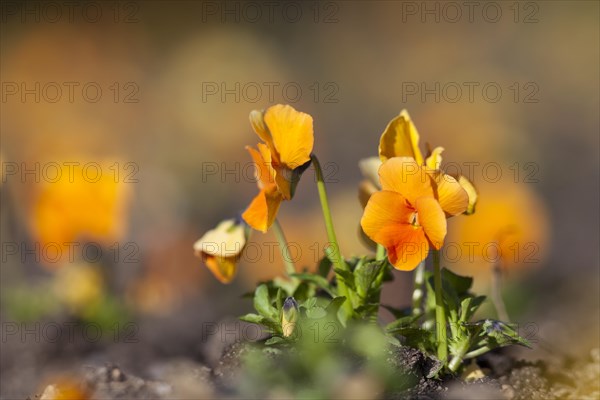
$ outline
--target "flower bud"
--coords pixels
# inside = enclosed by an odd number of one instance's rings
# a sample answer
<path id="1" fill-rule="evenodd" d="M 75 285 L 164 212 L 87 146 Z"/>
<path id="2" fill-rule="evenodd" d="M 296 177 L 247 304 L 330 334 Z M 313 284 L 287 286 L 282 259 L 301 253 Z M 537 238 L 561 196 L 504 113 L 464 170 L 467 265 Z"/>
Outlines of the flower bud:
<path id="1" fill-rule="evenodd" d="M 292 335 L 294 331 L 296 323 L 298 319 L 298 305 L 296 301 L 293 297 L 288 297 L 285 301 L 283 305 L 282 316 L 282 329 L 284 337 L 288 337 Z"/>

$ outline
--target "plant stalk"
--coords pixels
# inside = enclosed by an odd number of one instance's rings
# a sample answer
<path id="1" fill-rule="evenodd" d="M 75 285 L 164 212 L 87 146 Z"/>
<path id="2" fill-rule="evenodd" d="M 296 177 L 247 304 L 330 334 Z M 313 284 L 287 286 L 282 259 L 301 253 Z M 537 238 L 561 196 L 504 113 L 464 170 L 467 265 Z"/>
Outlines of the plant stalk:
<path id="1" fill-rule="evenodd" d="M 286 274 L 289 278 L 290 277 L 297 272 L 295 265 L 293 261 L 289 252 L 289 246 L 281 226 L 277 218 L 275 220 L 272 226 L 273 226 L 274 232 L 279 244 L 281 250 L 282 260 L 283 258 Z"/>
<path id="2" fill-rule="evenodd" d="M 377 245 L 376 256 L 376 260 L 383 260 L 386 256 L 386 251 L 385 247 L 379 244 Z"/>
<path id="3" fill-rule="evenodd" d="M 442 282 L 440 264 L 440 257 L 439 250 L 432 249 L 433 256 L 434 274 L 435 297 L 436 305 L 435 309 L 436 311 L 436 328 L 438 345 L 437 350 L 438 359 L 444 363 L 446 362 L 448 355 L 446 320 L 445 308 L 443 303 L 442 290 Z"/>
<path id="4" fill-rule="evenodd" d="M 414 274 L 414 285 L 412 297 L 412 303 L 413 307 L 412 314 L 415 315 L 419 315 L 423 314 L 422 304 L 424 293 L 425 264 L 425 259 L 416 267 Z"/>
<path id="5" fill-rule="evenodd" d="M 326 191 L 325 184 L 321 167 L 317 157 L 313 154 L 311 154 L 311 158 L 316 174 L 318 192 L 326 227 L 328 237 L 329 245 L 334 247 L 331 255 L 332 261 L 335 267 L 341 270 L 350 271 L 342 256 L 334 228 Z M 347 319 L 353 314 L 352 300 L 350 296 L 350 293 L 344 282 L 343 278 L 336 273 L 339 294 L 346 297 L 346 300 L 343 305 Z"/>
<path id="6" fill-rule="evenodd" d="M 510 322 L 509 317 L 503 300 L 501 288 L 502 272 L 500 261 L 494 263 L 492 270 L 492 280 L 491 297 L 497 312 L 498 317 L 501 321 Z"/>

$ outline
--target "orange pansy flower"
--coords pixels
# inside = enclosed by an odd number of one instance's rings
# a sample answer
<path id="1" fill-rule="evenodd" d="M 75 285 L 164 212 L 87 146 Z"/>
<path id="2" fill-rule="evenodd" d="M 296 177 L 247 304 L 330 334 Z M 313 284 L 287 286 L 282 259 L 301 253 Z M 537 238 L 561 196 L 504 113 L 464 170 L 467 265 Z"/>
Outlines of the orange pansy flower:
<path id="1" fill-rule="evenodd" d="M 390 121 L 380 138 L 379 149 L 379 156 L 382 162 L 393 157 L 411 157 L 420 165 L 424 166 L 430 170 L 440 170 L 444 148 L 439 146 L 432 149 L 427 145 L 428 152 L 424 158 L 419 147 L 420 136 L 407 110 L 402 110 L 400 114 Z M 462 187 L 466 190 L 469 197 L 469 205 L 465 213 L 470 215 L 475 211 L 475 207 L 477 200 L 477 192 L 474 186 L 465 176 L 459 175 L 454 177 Z"/>
<path id="2" fill-rule="evenodd" d="M 246 147 L 254 161 L 258 187 L 260 191 L 243 214 L 243 218 L 253 229 L 265 232 L 272 225 L 282 200 L 291 200 L 301 174 L 309 164 L 314 142 L 313 123 L 312 117 L 305 113 L 299 112 L 289 105 L 275 105 L 264 111 L 255 110 L 250 113 L 250 121 L 254 130 L 264 143 L 259 143 L 258 148 Z"/>
<path id="3" fill-rule="evenodd" d="M 372 195 L 368 202 L 361 220 L 361 225 L 365 233 L 373 240 L 386 248 L 389 260 L 398 270 L 412 270 L 426 257 L 431 246 L 439 250 L 443 244 L 447 230 L 446 218 L 463 213 L 467 209 L 469 201 L 468 194 L 455 179 L 438 171 L 431 170 L 421 166 L 411 157 L 393 157 L 384 162 L 378 171 L 382 190 Z"/>

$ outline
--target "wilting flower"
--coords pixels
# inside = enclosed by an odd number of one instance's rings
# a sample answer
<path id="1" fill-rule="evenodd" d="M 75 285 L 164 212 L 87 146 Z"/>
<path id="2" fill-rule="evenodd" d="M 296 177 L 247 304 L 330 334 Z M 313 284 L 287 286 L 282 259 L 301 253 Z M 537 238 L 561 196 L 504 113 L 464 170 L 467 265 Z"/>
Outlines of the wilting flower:
<path id="1" fill-rule="evenodd" d="M 432 151 L 429 147 L 425 158 L 422 154 L 419 145 L 420 136 L 407 111 L 403 109 L 400 114 L 389 122 L 380 139 L 379 148 L 379 160 L 374 157 L 362 160 L 359 165 L 365 179 L 359 187 L 359 198 L 363 206 L 371 195 L 381 188 L 376 175 L 378 169 L 382 162 L 394 157 L 411 157 L 420 165 L 431 171 L 440 171 L 444 147 L 435 147 Z M 466 191 L 469 197 L 469 205 L 465 213 L 473 214 L 477 199 L 477 192 L 473 184 L 465 177 L 461 175 L 453 176 Z"/>
<path id="2" fill-rule="evenodd" d="M 282 308 L 282 331 L 284 337 L 288 337 L 293 334 L 298 317 L 298 305 L 296 301 L 293 297 L 288 297 L 285 301 Z"/>
<path id="3" fill-rule="evenodd" d="M 221 222 L 216 228 L 205 233 L 194 245 L 194 249 L 196 256 L 201 257 L 209 269 L 219 281 L 225 284 L 231 282 L 237 270 L 237 264 L 247 241 L 248 231 L 244 223 L 234 219 L 230 219 Z"/>
<path id="4" fill-rule="evenodd" d="M 275 105 L 264 111 L 255 110 L 250 113 L 250 121 L 254 130 L 264 143 L 258 143 L 258 149 L 246 147 L 254 161 L 258 187 L 260 191 L 243 214 L 243 219 L 254 229 L 264 232 L 270 227 L 275 218 L 281 202 L 292 198 L 301 174 L 309 165 L 314 139 L 312 117 L 305 113 L 299 112 L 289 105 Z"/>
<path id="5" fill-rule="evenodd" d="M 386 248 L 389 260 L 399 270 L 412 270 L 426 257 L 430 248 L 440 249 L 443 244 L 447 230 L 446 218 L 463 213 L 467 209 L 469 200 L 467 193 L 454 178 L 439 172 L 421 166 L 411 157 L 393 157 L 383 163 L 379 170 L 379 174 L 382 190 L 372 195 L 368 202 L 361 220 L 361 226 L 368 237 Z"/>

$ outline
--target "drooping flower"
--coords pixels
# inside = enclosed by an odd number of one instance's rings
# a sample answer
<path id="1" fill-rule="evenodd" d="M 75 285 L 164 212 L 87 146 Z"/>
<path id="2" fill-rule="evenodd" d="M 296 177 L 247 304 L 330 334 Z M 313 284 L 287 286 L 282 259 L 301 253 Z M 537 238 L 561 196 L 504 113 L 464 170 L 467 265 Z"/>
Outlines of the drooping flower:
<path id="1" fill-rule="evenodd" d="M 393 157 L 384 162 L 378 171 L 382 190 L 373 194 L 368 202 L 361 220 L 361 226 L 368 237 L 386 248 L 389 261 L 399 270 L 412 270 L 426 257 L 431 247 L 439 250 L 442 246 L 447 232 L 446 218 L 463 213 L 467 209 L 469 200 L 467 193 L 455 179 L 438 171 L 431 170 L 418 164 L 412 157 Z"/>
<path id="2" fill-rule="evenodd" d="M 248 230 L 243 222 L 232 219 L 228 219 L 223 221 L 215 228 L 205 233 L 194 245 L 195 254 L 202 259 L 208 268 L 219 281 L 226 284 L 232 281 L 237 271 L 237 264 L 246 245 L 248 234 Z"/>
<path id="3" fill-rule="evenodd" d="M 377 190 L 382 188 L 376 178 L 376 172 L 381 164 L 392 157 L 409 157 L 414 159 L 418 165 L 425 167 L 429 170 L 441 172 L 441 168 L 443 147 L 428 148 L 425 158 L 419 147 L 420 136 L 406 109 L 402 110 L 400 114 L 389 122 L 380 138 L 379 149 L 379 161 L 374 157 L 362 160 L 359 166 L 366 180 L 362 182 L 359 188 L 359 198 L 364 207 L 365 200 Z M 469 205 L 464 214 L 470 214 L 474 212 L 477 199 L 477 192 L 473 184 L 464 175 L 457 175 L 452 177 L 466 190 L 469 197 Z"/>
<path id="4" fill-rule="evenodd" d="M 254 229 L 264 232 L 270 227 L 274 220 L 282 200 L 290 200 L 293 196 L 301 174 L 309 165 L 314 142 L 313 123 L 312 117 L 305 113 L 299 112 L 289 105 L 275 105 L 264 111 L 253 110 L 250 114 L 250 121 L 254 130 L 264 143 L 259 143 L 257 148 L 247 147 L 255 164 L 257 182 L 260 192 L 253 200 L 241 217 Z"/>

